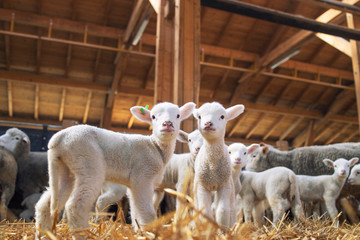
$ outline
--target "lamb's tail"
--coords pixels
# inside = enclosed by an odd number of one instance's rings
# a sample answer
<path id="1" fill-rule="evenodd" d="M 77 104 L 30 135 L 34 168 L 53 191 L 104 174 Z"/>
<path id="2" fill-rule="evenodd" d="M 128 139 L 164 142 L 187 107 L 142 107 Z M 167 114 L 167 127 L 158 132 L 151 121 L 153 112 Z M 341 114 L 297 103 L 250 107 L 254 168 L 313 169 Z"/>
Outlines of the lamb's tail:
<path id="1" fill-rule="evenodd" d="M 59 202 L 58 203 L 59 195 L 59 172 L 58 174 L 59 165 L 58 163 L 60 160 L 53 149 L 49 149 L 48 152 L 48 158 L 49 178 L 49 188 L 51 193 L 50 208 L 51 214 L 53 217 L 58 208 Z"/>
<path id="2" fill-rule="evenodd" d="M 291 174 L 289 175 L 290 189 L 290 197 L 289 195 L 292 211 L 297 219 L 298 220 L 299 220 L 301 215 L 303 215 L 303 211 L 302 204 L 301 202 L 299 189 L 297 179 L 295 174 Z"/>

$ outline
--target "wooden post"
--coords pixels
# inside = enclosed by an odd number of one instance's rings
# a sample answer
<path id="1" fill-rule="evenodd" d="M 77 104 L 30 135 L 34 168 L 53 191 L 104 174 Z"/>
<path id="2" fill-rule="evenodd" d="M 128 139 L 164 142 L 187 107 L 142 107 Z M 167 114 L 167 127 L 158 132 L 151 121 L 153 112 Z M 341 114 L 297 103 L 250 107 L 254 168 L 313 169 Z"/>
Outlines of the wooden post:
<path id="1" fill-rule="evenodd" d="M 351 51 L 352 55 L 352 62 L 354 78 L 355 86 L 356 99 L 357 103 L 357 107 L 359 126 L 359 131 L 360 129 L 360 54 L 359 52 L 360 46 L 359 42 L 354 40 L 350 40 Z M 360 28 L 360 24 L 358 23 L 359 19 L 357 16 L 356 20 L 358 21 L 354 21 L 354 18 L 352 14 L 348 13 L 347 12 L 346 16 L 348 27 L 351 29 L 358 29 Z"/>

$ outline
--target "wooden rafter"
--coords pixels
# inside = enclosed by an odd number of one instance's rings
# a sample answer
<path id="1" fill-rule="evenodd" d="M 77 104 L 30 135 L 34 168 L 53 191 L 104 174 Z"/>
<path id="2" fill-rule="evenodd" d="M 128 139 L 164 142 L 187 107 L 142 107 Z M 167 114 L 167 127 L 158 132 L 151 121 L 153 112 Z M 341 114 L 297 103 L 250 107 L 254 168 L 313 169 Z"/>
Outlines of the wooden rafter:
<path id="1" fill-rule="evenodd" d="M 352 125 L 353 124 L 348 123 L 350 124 L 346 124 L 343 128 L 342 126 L 341 130 L 336 132 L 330 139 L 326 141 L 325 145 L 327 145 L 331 143 L 336 140 L 337 136 L 338 137 L 349 129 Z"/>
<path id="2" fill-rule="evenodd" d="M 351 43 L 343 38 L 330 35 L 321 33 L 316 33 L 315 35 L 319 38 L 333 47 L 337 49 L 341 52 L 345 54 L 350 57 L 351 57 L 350 44 Z"/>
<path id="3" fill-rule="evenodd" d="M 354 138 L 355 136 L 359 136 L 359 132 L 357 131 L 352 131 L 352 134 L 351 134 L 346 138 L 342 141 L 344 142 L 348 142 Z"/>
<path id="4" fill-rule="evenodd" d="M 41 64 L 42 48 L 42 43 L 41 39 L 39 39 L 37 40 L 36 55 L 36 73 L 40 73 L 41 68 Z M 38 13 L 41 15 L 43 13 L 44 5 L 44 0 L 40 0 L 39 3 L 38 9 Z M 39 36 L 43 35 L 42 34 L 42 32 L 41 28 L 38 28 L 37 31 Z"/>
<path id="5" fill-rule="evenodd" d="M 88 116 L 90 108 L 92 96 L 92 91 L 89 91 L 87 99 L 85 108 L 82 122 L 83 124 L 87 123 Z"/>
<path id="6" fill-rule="evenodd" d="M 297 97 L 297 100 L 292 103 L 291 107 L 293 108 L 298 105 L 307 93 L 312 89 L 310 84 L 309 83 L 305 90 L 301 93 L 299 97 Z"/>
<path id="7" fill-rule="evenodd" d="M 246 136 L 245 139 L 249 139 L 260 125 L 261 124 L 261 120 L 263 120 L 265 116 L 265 113 L 260 113 L 260 114 L 257 121 L 254 126 L 251 127 L 251 129 Z"/>
<path id="8" fill-rule="evenodd" d="M 328 129 L 330 129 L 336 124 L 335 122 L 331 122 L 327 127 L 322 127 L 321 131 L 317 131 L 314 138 L 314 143 L 316 142 L 327 133 Z"/>
<path id="9" fill-rule="evenodd" d="M 304 118 L 300 117 L 301 118 L 297 118 L 297 120 L 290 125 L 284 132 L 280 137 L 279 140 L 281 141 L 285 139 L 286 139 L 287 136 L 302 122 Z"/>
<path id="10" fill-rule="evenodd" d="M 134 122 L 135 118 L 132 114 L 128 122 L 128 129 L 131 129 Z M 140 105 L 142 101 L 142 97 L 141 96 L 139 97 L 138 98 L 135 106 L 140 106 Z"/>
<path id="11" fill-rule="evenodd" d="M 306 146 L 310 146 L 314 144 L 314 133 L 313 129 L 315 120 L 310 120 L 307 130 L 305 143 L 304 145 Z"/>
<path id="12" fill-rule="evenodd" d="M 62 94 L 60 106 L 59 113 L 59 121 L 62 122 L 63 120 L 65 105 L 66 92 L 66 88 L 63 88 L 62 90 Z"/>
<path id="13" fill-rule="evenodd" d="M 241 115 L 240 116 L 235 124 L 228 134 L 226 136 L 230 138 L 230 137 L 234 136 L 233 135 L 239 127 L 244 121 L 246 117 L 246 113 L 244 113 Z"/>
<path id="14" fill-rule="evenodd" d="M 287 115 L 280 115 L 276 120 L 268 132 L 262 139 L 264 141 L 266 141 L 277 127 L 282 123 L 286 116 Z"/>
<path id="15" fill-rule="evenodd" d="M 66 56 L 65 69 L 64 75 L 67 79 L 69 77 L 69 73 L 71 61 L 72 55 L 72 46 L 70 43 L 67 47 L 67 52 Z M 71 20 L 75 21 L 76 20 L 77 12 L 77 7 L 76 0 L 71 0 L 71 4 L 72 13 Z M 73 33 L 70 33 L 69 36 L 69 40 L 72 41 L 73 39 Z"/>
<path id="16" fill-rule="evenodd" d="M 34 119 L 38 120 L 39 118 L 39 100 L 40 88 L 39 84 L 36 84 L 35 87 L 35 99 L 34 103 L 35 101 L 34 108 Z"/>

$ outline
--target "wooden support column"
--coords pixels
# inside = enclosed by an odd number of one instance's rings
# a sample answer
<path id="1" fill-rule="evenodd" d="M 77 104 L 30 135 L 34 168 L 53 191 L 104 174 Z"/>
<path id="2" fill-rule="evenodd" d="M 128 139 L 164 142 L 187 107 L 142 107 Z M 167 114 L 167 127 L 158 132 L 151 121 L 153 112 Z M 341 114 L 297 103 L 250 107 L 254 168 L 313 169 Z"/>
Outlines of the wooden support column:
<path id="1" fill-rule="evenodd" d="M 172 102 L 172 93 L 174 78 L 174 63 L 173 65 L 174 57 L 174 18 L 170 19 L 166 18 L 166 9 L 168 0 L 161 0 L 160 5 L 160 11 L 157 16 L 157 27 L 156 52 L 155 75 L 155 81 L 154 104 L 160 102 L 167 101 Z"/>
<path id="2" fill-rule="evenodd" d="M 174 84 L 173 88 L 174 96 L 173 102 L 180 106 L 188 102 L 195 102 L 198 108 L 199 100 L 200 78 L 200 1 L 194 0 L 175 0 L 175 45 L 174 74 Z M 197 121 L 193 118 L 184 121 L 182 129 L 187 132 L 190 132 L 197 128 Z"/>
<path id="3" fill-rule="evenodd" d="M 352 56 L 352 62 L 354 78 L 357 107 L 359 126 L 359 131 L 360 129 L 360 71 L 360 54 L 359 49 L 360 51 L 360 45 L 359 41 L 351 40 L 350 41 L 351 50 Z M 360 23 L 359 25 L 360 18 L 358 17 L 357 16 L 355 22 L 352 14 L 348 13 L 347 12 L 346 16 L 348 27 L 351 29 L 359 29 L 360 27 Z"/>

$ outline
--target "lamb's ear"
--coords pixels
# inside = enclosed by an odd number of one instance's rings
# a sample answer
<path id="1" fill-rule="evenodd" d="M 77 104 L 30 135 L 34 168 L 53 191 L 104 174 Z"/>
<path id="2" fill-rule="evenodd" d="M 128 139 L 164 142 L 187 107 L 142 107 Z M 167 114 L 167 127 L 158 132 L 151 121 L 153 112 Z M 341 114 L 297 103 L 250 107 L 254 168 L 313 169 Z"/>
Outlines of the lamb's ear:
<path id="1" fill-rule="evenodd" d="M 130 108 L 130 110 L 133 116 L 137 119 L 143 122 L 145 122 L 151 124 L 152 124 L 151 113 L 149 110 L 144 107 L 138 106 L 134 106 Z"/>
<path id="2" fill-rule="evenodd" d="M 262 150 L 263 154 L 267 154 L 269 151 L 269 150 L 268 146 L 264 146 L 263 148 L 262 146 Z"/>
<path id="3" fill-rule="evenodd" d="M 251 144 L 248 148 L 248 154 L 250 154 L 254 152 L 254 151 L 260 147 L 259 144 Z"/>
<path id="4" fill-rule="evenodd" d="M 227 120 L 231 120 L 235 118 L 241 114 L 242 113 L 243 113 L 245 108 L 244 105 L 240 104 L 236 105 L 226 109 L 227 116 L 226 117 Z"/>
<path id="5" fill-rule="evenodd" d="M 180 119 L 181 121 L 188 118 L 193 112 L 195 108 L 196 104 L 192 102 L 189 102 L 185 104 L 181 107 L 180 108 Z"/>
<path id="6" fill-rule="evenodd" d="M 332 160 L 328 159 L 323 159 L 324 164 L 332 168 L 334 168 L 334 162 Z"/>
<path id="7" fill-rule="evenodd" d="M 185 132 L 181 130 L 179 130 L 178 134 L 176 139 L 180 142 L 184 143 L 188 143 L 188 134 Z"/>
<path id="8" fill-rule="evenodd" d="M 359 160 L 359 158 L 355 157 L 349 160 L 350 164 L 350 168 L 351 167 L 356 164 Z"/>

